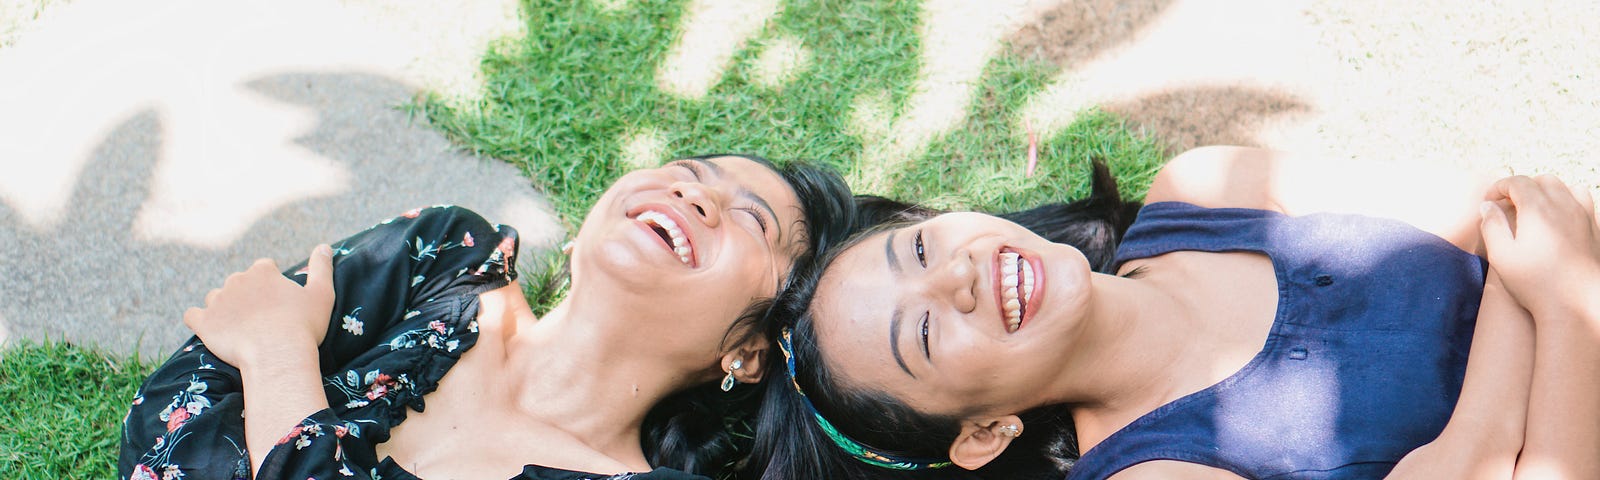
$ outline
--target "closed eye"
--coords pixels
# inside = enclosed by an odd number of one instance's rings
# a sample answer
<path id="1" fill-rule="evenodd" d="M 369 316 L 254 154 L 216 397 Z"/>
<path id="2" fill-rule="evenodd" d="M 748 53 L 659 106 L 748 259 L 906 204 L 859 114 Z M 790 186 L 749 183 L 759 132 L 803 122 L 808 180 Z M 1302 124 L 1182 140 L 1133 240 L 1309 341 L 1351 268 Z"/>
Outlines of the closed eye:
<path id="1" fill-rule="evenodd" d="M 740 207 L 738 209 L 751 215 L 759 225 L 761 230 L 764 235 L 768 232 L 768 223 L 766 218 L 757 209 L 748 207 Z"/>
<path id="2" fill-rule="evenodd" d="M 685 168 L 692 174 L 697 182 L 702 181 L 703 175 L 703 166 L 693 161 L 685 160 L 681 160 L 672 163 L 671 165 Z"/>

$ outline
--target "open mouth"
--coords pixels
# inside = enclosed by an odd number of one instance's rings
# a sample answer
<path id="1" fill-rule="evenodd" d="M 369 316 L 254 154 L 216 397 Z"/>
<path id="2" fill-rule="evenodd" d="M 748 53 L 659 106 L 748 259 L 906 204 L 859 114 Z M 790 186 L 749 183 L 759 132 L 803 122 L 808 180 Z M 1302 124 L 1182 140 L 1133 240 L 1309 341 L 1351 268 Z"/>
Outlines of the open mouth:
<path id="1" fill-rule="evenodd" d="M 674 220 L 664 213 L 652 210 L 645 210 L 637 215 L 635 219 L 644 223 L 661 238 L 666 245 L 676 254 L 681 262 L 692 267 L 694 263 L 694 251 L 686 235 Z"/>
<path id="2" fill-rule="evenodd" d="M 1034 294 L 1036 277 L 1032 263 L 1019 253 L 1008 249 L 1002 249 L 999 253 L 999 282 L 1000 308 L 1008 333 L 1015 332 L 1021 325 L 1022 321 L 1029 309 L 1029 304 Z"/>

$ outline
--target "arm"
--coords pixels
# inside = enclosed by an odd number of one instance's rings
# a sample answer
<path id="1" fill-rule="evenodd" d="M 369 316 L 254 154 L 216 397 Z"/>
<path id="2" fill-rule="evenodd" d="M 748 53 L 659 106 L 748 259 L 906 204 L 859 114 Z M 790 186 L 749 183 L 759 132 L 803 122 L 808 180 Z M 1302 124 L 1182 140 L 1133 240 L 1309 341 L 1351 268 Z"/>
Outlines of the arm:
<path id="1" fill-rule="evenodd" d="M 1493 193 L 1496 202 L 1484 205 L 1483 231 L 1490 259 L 1504 275 L 1508 292 L 1531 312 L 1535 320 L 1537 345 L 1525 444 L 1516 471 L 1518 478 L 1600 478 L 1600 413 L 1600 318 L 1600 229 L 1588 191 L 1569 189 L 1554 177 L 1511 177 L 1496 183 Z"/>
<path id="2" fill-rule="evenodd" d="M 1461 394 L 1450 420 L 1438 438 L 1406 455 L 1386 478 L 1395 479 L 1459 478 L 1464 479 L 1511 479 L 1523 441 L 1534 366 L 1534 326 L 1528 313 L 1521 308 L 1505 289 L 1497 272 L 1491 270 L 1487 276 Z"/>
<path id="3" fill-rule="evenodd" d="M 345 379 L 351 360 L 389 340 L 408 310 L 453 288 L 486 288 L 497 282 L 511 282 L 516 240 L 513 230 L 497 228 L 466 209 L 450 207 L 414 210 L 336 243 L 330 292 L 318 307 L 320 318 L 290 308 L 308 302 L 300 283 L 326 290 L 308 276 L 325 261 L 324 251 L 276 276 L 246 271 L 230 279 L 230 285 L 207 296 L 210 307 L 186 312 L 186 320 L 202 339 L 193 340 L 147 381 L 131 410 L 120 463 L 123 473 L 138 468 L 161 470 L 166 465 L 215 465 L 208 477 L 232 476 L 234 464 L 272 478 L 331 478 L 364 477 L 372 459 L 365 453 L 352 460 L 344 453 L 372 451 L 361 430 L 370 420 L 339 418 L 340 410 L 324 408 L 334 401 L 322 378 L 334 374 Z M 227 305 L 273 297 L 269 292 L 284 293 L 283 302 L 268 302 L 264 308 L 288 309 L 262 316 L 258 306 L 228 311 Z M 278 349 L 251 360 L 241 353 L 239 343 L 270 342 L 260 346 Z M 225 466 L 209 456 L 222 451 L 237 456 Z M 168 421 L 171 405 L 183 406 L 191 401 L 187 414 L 177 413 Z M 278 319 L 252 327 L 238 320 L 265 321 L 268 317 Z M 190 436 L 189 431 L 207 431 L 210 435 Z M 301 325 L 308 330 L 290 330 L 286 325 Z M 270 261 L 255 270 L 272 270 Z M 244 287 L 246 278 L 261 287 Z M 249 404 L 248 419 L 240 413 Z M 475 281 L 459 281 L 464 274 Z M 275 445 L 288 439 L 291 445 Z"/>
<path id="4" fill-rule="evenodd" d="M 1215 146 L 1189 150 L 1170 160 L 1153 181 L 1145 202 L 1179 201 L 1211 208 L 1249 208 L 1277 211 L 1292 215 L 1326 212 L 1348 213 L 1401 220 L 1445 239 L 1469 252 L 1481 253 L 1477 205 L 1486 198 L 1490 177 L 1415 165 L 1299 158 L 1283 152 L 1252 148 Z"/>
<path id="5" fill-rule="evenodd" d="M 1502 479 L 1511 478 L 1522 443 L 1533 365 L 1533 326 L 1529 317 L 1501 286 L 1498 276 L 1491 270 L 1480 308 L 1461 396 L 1449 423 L 1439 437 L 1405 456 L 1385 478 L 1392 479 Z M 1242 477 L 1227 471 L 1197 464 L 1175 461 L 1152 461 L 1133 466 L 1111 477 L 1116 480 L 1159 479 L 1238 479 Z"/>
<path id="6" fill-rule="evenodd" d="M 325 331 L 325 320 L 333 304 L 331 252 L 325 244 L 314 251 L 309 262 L 309 273 L 304 287 L 282 276 L 273 261 L 259 260 L 250 269 L 230 276 L 222 288 L 207 295 L 205 308 L 191 308 L 184 315 L 185 322 L 219 359 L 239 367 L 243 381 L 245 409 L 245 438 L 253 472 L 259 470 L 265 457 L 279 439 L 310 415 L 329 407 L 321 389 L 317 348 Z"/>

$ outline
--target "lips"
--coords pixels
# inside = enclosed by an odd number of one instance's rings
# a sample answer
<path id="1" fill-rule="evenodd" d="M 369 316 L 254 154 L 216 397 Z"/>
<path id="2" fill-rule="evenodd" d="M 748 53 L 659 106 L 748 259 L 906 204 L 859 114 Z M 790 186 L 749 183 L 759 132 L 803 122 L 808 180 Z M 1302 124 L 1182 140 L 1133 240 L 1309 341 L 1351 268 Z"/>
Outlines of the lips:
<path id="1" fill-rule="evenodd" d="M 689 235 L 680 225 L 681 217 L 670 209 L 662 207 L 647 207 L 635 213 L 631 218 L 642 223 L 660 238 L 664 247 L 678 258 L 681 263 L 694 268 L 696 262 L 696 253 Z"/>
<path id="2" fill-rule="evenodd" d="M 1009 248 L 1001 248 L 996 255 L 996 286 L 997 304 L 1007 332 L 1014 333 L 1020 328 L 1025 320 L 1031 317 L 1030 313 L 1035 310 L 1037 293 L 1042 279 L 1035 258 L 1023 252 Z"/>

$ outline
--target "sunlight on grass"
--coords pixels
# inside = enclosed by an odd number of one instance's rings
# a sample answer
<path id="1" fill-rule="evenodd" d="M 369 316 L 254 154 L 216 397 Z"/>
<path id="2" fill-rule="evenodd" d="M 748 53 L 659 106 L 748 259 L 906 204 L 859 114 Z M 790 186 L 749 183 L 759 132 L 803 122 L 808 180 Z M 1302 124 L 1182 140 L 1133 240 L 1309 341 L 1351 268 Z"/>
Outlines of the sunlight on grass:
<path id="1" fill-rule="evenodd" d="M 765 45 L 760 55 L 751 67 L 753 82 L 765 88 L 778 89 L 785 83 L 794 79 L 811 65 L 810 52 L 795 38 L 786 36 L 774 39 Z"/>
<path id="2" fill-rule="evenodd" d="M 962 0 L 924 0 L 918 30 L 923 46 L 919 60 L 921 64 L 910 98 L 905 102 L 905 110 L 896 119 L 887 135 L 868 143 L 858 183 L 868 189 L 883 189 L 895 169 L 917 157 L 930 142 L 957 127 L 973 97 L 973 90 L 986 66 L 1001 49 L 1003 38 L 1058 0 L 999 0 L 987 2 L 973 2 Z"/>
<path id="3" fill-rule="evenodd" d="M 664 154 L 666 141 L 658 130 L 651 128 L 645 128 L 625 135 L 622 141 L 622 154 L 627 164 L 635 168 L 645 168 L 652 167 L 659 163 Z"/>
<path id="4" fill-rule="evenodd" d="M 1091 112 L 1041 142 L 1041 166 L 1037 176 L 1022 178 L 1022 160 L 1027 145 L 1019 109 L 1044 89 L 1060 67 L 1000 52 L 997 43 L 961 57 L 980 62 L 961 98 L 939 122 L 952 123 L 920 133 L 924 147 L 900 153 L 906 158 L 890 162 L 873 152 L 921 118 L 928 59 L 938 56 L 922 52 L 928 14 L 910 1 L 842 2 L 792 0 L 750 36 L 748 48 L 734 50 L 727 71 L 710 83 L 704 96 L 686 99 L 660 85 L 663 66 L 678 61 L 678 50 L 695 32 L 675 32 L 704 6 L 696 2 L 629 2 L 626 14 L 608 11 L 594 1 L 525 3 L 527 37 L 500 41 L 484 60 L 486 87 L 482 98 L 471 102 L 431 98 L 426 109 L 434 123 L 467 148 L 520 165 L 551 198 L 565 222 L 574 226 L 603 186 L 627 170 L 681 156 L 719 152 L 753 152 L 781 161 L 804 159 L 838 167 L 865 193 L 887 194 L 935 204 L 993 210 L 1068 199 L 1085 193 L 1084 173 L 1091 154 L 1107 159 L 1137 198 L 1163 154 L 1153 141 L 1131 132 L 1118 118 Z M 996 42 L 1020 18 L 1036 8 L 1032 2 L 1017 2 L 989 28 Z M 797 71 L 773 89 L 774 64 Z"/>
<path id="5" fill-rule="evenodd" d="M 702 98 L 721 77 L 728 63 L 748 38 L 758 32 L 768 19 L 778 12 L 779 0 L 691 0 L 681 33 L 669 52 L 657 75 L 662 89 L 681 97 L 692 99 Z"/>

